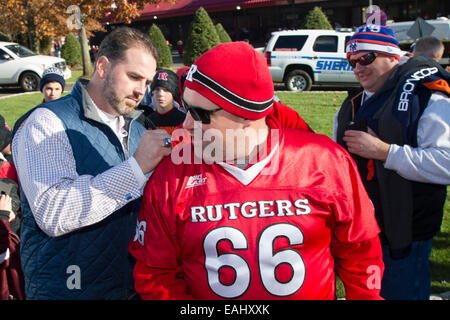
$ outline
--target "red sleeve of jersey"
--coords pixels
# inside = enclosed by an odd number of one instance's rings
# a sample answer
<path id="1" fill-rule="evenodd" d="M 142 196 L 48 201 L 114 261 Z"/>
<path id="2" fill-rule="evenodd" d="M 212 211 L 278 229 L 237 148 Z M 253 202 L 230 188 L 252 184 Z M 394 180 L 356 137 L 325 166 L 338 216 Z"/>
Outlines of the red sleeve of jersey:
<path id="1" fill-rule="evenodd" d="M 345 159 L 342 164 L 347 163 L 347 168 L 336 169 L 349 174 L 340 175 L 340 196 L 333 209 L 335 215 L 336 223 L 331 244 L 331 251 L 336 261 L 336 269 L 344 284 L 347 299 L 381 299 L 379 295 L 384 266 L 380 241 L 378 237 L 379 229 L 375 218 L 373 206 L 365 190 L 355 164 L 348 154 L 344 152 Z"/>
<path id="2" fill-rule="evenodd" d="M 156 170 L 153 175 L 149 180 L 145 189 L 137 223 L 136 234 L 129 244 L 129 251 L 137 260 L 134 272 L 135 285 L 136 291 L 144 299 L 191 299 L 186 290 L 186 284 L 183 278 L 183 272 L 180 261 L 180 249 L 175 238 L 176 226 L 174 215 L 172 210 L 168 209 L 170 204 L 167 179 L 157 174 L 161 170 Z"/>
<path id="3" fill-rule="evenodd" d="M 183 276 L 183 271 L 179 268 L 173 270 L 152 268 L 138 260 L 135 267 L 133 274 L 135 281 L 135 286 L 136 292 L 138 292 L 143 300 L 194 300 L 192 296 L 187 294 L 186 283 L 182 278 Z"/>
<path id="4" fill-rule="evenodd" d="M 337 272 L 344 284 L 347 300 L 381 300 L 380 293 L 381 281 L 384 270 L 384 265 L 382 260 L 381 247 L 378 236 L 369 240 L 356 243 L 338 243 L 335 241 L 332 246 L 332 253 L 336 259 L 336 266 Z"/>
<path id="5" fill-rule="evenodd" d="M 273 110 L 271 117 L 275 118 L 282 127 L 302 130 L 307 131 L 314 132 L 310 127 L 296 111 L 289 107 L 281 103 L 274 101 Z"/>

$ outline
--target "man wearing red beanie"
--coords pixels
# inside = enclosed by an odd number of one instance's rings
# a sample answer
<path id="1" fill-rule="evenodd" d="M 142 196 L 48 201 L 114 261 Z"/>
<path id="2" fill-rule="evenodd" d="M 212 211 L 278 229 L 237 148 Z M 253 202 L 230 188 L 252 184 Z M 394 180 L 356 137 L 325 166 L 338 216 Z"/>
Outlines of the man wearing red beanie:
<path id="1" fill-rule="evenodd" d="M 223 43 L 208 51 L 196 60 L 186 77 L 183 101 L 187 114 L 183 126 L 192 135 L 192 143 L 184 146 L 182 156 L 174 152 L 157 167 L 145 189 L 135 235 L 128 248 L 137 260 L 134 272 L 135 288 L 143 299 L 335 299 L 335 269 L 344 282 L 347 299 L 379 299 L 379 283 L 384 269 L 374 212 L 351 157 L 341 148 L 327 137 L 303 130 L 283 128 L 273 115 L 273 83 L 264 58 L 245 42 Z"/>

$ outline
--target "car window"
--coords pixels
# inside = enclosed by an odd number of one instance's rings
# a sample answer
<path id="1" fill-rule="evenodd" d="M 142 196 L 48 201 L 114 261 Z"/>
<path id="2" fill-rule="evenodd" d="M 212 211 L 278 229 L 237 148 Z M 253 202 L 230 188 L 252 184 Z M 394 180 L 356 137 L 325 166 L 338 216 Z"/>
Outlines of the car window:
<path id="1" fill-rule="evenodd" d="M 12 44 L 10 45 L 6 45 L 5 47 L 21 58 L 26 57 L 37 55 L 34 52 L 20 45 L 16 44 Z"/>
<path id="2" fill-rule="evenodd" d="M 344 50 L 346 50 L 347 44 L 350 40 L 351 38 L 351 36 L 347 36 L 346 35 L 345 40 Z"/>
<path id="3" fill-rule="evenodd" d="M 338 37 L 336 36 L 318 36 L 316 40 L 313 47 L 313 51 L 318 52 L 337 52 Z"/>
<path id="4" fill-rule="evenodd" d="M 280 36 L 277 41 L 273 49 L 275 51 L 301 51 L 305 43 L 308 36 L 306 35 L 299 35 L 297 36 Z"/>
<path id="5" fill-rule="evenodd" d="M 0 49 L 0 60 L 3 60 L 5 55 L 9 55 L 8 56 L 10 55 L 4 51 L 5 50 Z"/>

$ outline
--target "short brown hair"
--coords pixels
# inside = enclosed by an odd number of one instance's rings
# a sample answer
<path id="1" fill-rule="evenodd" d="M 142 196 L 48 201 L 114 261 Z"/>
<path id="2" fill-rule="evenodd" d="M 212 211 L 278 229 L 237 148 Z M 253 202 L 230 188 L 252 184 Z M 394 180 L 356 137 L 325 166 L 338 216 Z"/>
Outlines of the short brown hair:
<path id="1" fill-rule="evenodd" d="M 98 51 L 96 55 L 96 61 L 99 57 L 104 56 L 113 61 L 122 60 L 125 55 L 125 51 L 134 46 L 140 46 L 148 50 L 158 62 L 159 58 L 159 52 L 155 44 L 149 36 L 139 30 L 127 27 L 118 27 L 106 36 L 101 43 Z"/>

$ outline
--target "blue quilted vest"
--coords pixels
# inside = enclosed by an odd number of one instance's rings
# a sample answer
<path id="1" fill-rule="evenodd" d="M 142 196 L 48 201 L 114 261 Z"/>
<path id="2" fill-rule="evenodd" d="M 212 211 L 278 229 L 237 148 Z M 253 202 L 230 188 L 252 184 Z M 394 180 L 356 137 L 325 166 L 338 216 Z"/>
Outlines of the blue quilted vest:
<path id="1" fill-rule="evenodd" d="M 132 274 L 134 262 L 127 249 L 128 244 L 134 234 L 139 207 L 141 199 L 132 201 L 100 222 L 59 237 L 50 237 L 40 230 L 34 219 L 24 194 L 21 193 L 23 220 L 21 235 L 21 259 L 24 272 L 27 299 L 127 299 L 135 296 Z M 95 176 L 126 160 L 120 141 L 111 129 L 100 120 L 80 83 L 77 82 L 72 93 L 59 100 L 38 106 L 48 108 L 60 118 L 66 130 L 75 158 L 77 174 Z M 134 112 L 129 131 L 129 154 L 133 155 L 145 128 L 138 120 L 140 114 Z M 16 130 L 29 113 L 16 123 Z"/>

